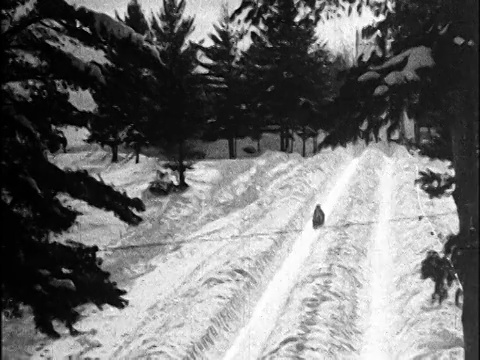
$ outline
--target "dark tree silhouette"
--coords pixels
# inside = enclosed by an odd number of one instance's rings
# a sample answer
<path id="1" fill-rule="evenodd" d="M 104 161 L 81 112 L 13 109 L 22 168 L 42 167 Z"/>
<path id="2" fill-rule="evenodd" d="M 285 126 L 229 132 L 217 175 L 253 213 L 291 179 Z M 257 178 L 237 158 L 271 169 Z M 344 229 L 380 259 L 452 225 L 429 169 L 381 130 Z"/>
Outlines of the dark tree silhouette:
<path id="1" fill-rule="evenodd" d="M 98 105 L 95 119 L 90 122 L 90 135 L 88 141 L 110 146 L 112 150 L 112 162 L 116 162 L 118 158 L 118 147 L 123 144 L 133 148 L 138 162 L 141 148 L 147 144 L 147 139 L 145 135 L 148 131 L 152 121 L 158 121 L 162 104 L 159 100 L 162 89 L 161 77 L 164 72 L 161 66 L 156 67 L 158 71 L 152 71 L 149 62 L 143 61 L 142 56 L 126 40 L 118 42 L 114 50 L 108 52 L 109 65 L 105 66 L 105 85 L 101 90 L 94 92 L 94 98 Z"/>
<path id="2" fill-rule="evenodd" d="M 124 294 L 100 267 L 101 261 L 96 258 L 97 247 L 52 242 L 49 238 L 51 232 L 62 232 L 72 226 L 78 213 L 57 198 L 57 194 L 64 193 L 74 198 L 83 200 L 94 206 L 113 212 L 122 220 L 135 226 L 142 219 L 131 210 L 143 211 L 145 207 L 140 198 L 133 199 L 94 179 L 85 172 L 62 170 L 49 161 L 46 151 L 68 150 L 66 139 L 56 126 L 68 124 L 85 126 L 92 114 L 81 112 L 68 102 L 68 96 L 61 90 L 67 87 L 80 87 L 98 91 L 106 84 L 102 66 L 93 62 L 87 62 L 53 45 L 63 36 L 75 43 L 103 48 L 107 45 L 98 38 L 96 14 L 84 9 L 76 9 L 61 0 L 38 0 L 32 9 L 17 19 L 13 15 L 23 1 L 2 1 L 2 31 L 0 37 L 6 60 L 2 69 L 2 104 L 0 180 L 2 194 L 0 202 L 4 235 L 1 242 L 2 270 L 2 310 L 17 316 L 21 315 L 21 304 L 32 307 L 38 329 L 52 336 L 59 336 L 52 325 L 52 320 L 57 319 L 65 323 L 72 334 L 76 333 L 73 324 L 78 318 L 77 305 L 92 302 L 99 306 L 107 304 L 121 308 L 125 306 Z M 150 48 L 136 41 L 135 46 L 155 58 Z M 110 34 L 110 38 L 121 36 L 121 32 L 112 32 L 110 28 L 103 28 L 103 34 Z M 75 20 L 91 28 L 89 33 L 73 25 Z M 24 54 L 29 54 L 32 61 L 25 61 Z M 118 25 L 121 30 L 125 25 Z"/>
<path id="3" fill-rule="evenodd" d="M 186 153 L 185 144 L 187 139 L 198 136 L 205 119 L 204 108 L 205 97 L 202 85 L 202 75 L 196 71 L 198 66 L 197 51 L 197 46 L 188 40 L 194 28 L 194 18 L 184 16 L 185 0 L 164 0 L 161 8 L 157 15 L 152 14 L 151 23 L 154 40 L 158 45 L 166 74 L 163 78 L 162 109 L 160 117 L 148 133 L 148 139 L 153 144 L 168 146 L 175 145 L 178 150 L 179 177 L 180 187 L 186 187 L 184 162 Z"/>

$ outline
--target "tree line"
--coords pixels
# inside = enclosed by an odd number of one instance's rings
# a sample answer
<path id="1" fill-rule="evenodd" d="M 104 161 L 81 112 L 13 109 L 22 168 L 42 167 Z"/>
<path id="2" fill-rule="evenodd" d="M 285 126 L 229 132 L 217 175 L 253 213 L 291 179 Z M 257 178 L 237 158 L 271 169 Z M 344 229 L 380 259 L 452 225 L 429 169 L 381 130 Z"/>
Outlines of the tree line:
<path id="1" fill-rule="evenodd" d="M 145 63 L 141 53 L 131 51 L 128 45 L 109 52 L 111 73 L 104 91 L 96 93 L 94 97 L 99 106 L 97 120 L 91 123 L 92 134 L 89 140 L 110 146 L 112 150 L 112 160 L 117 161 L 118 145 L 128 143 L 136 149 L 137 157 L 140 150 L 147 143 L 165 149 L 176 148 L 182 186 L 185 185 L 183 164 L 186 140 L 194 138 L 208 140 L 227 139 L 230 159 L 236 157 L 236 139 L 248 136 L 257 140 L 259 148 L 262 133 L 270 130 L 281 134 L 280 147 L 283 152 L 292 147 L 293 134 L 297 133 L 303 140 L 303 155 L 306 155 L 305 141 L 311 137 L 316 138 L 319 130 L 326 127 L 319 109 L 330 94 L 331 82 L 330 60 L 326 51 L 317 45 L 314 17 L 306 15 L 301 16 L 301 9 L 306 5 L 301 1 L 287 1 L 275 3 L 264 17 L 261 26 L 256 26 L 254 31 L 248 32 L 238 26 L 241 12 L 229 14 L 225 5 L 221 17 L 209 35 L 209 44 L 190 42 L 189 37 L 194 29 L 194 19 L 185 15 L 185 1 L 165 0 L 158 13 L 146 17 L 138 1 L 131 0 L 124 16 L 116 14 L 116 18 L 142 36 L 158 50 L 162 65 Z M 251 40 L 251 45 L 241 48 L 245 39 Z M 242 19 L 243 24 L 247 25 L 248 19 Z"/>

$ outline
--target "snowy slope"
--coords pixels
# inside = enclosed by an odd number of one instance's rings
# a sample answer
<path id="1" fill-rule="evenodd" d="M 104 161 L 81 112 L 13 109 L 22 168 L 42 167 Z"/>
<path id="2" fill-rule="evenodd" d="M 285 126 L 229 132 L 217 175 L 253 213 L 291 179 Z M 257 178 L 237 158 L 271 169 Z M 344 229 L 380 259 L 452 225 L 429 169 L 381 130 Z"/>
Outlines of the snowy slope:
<path id="1" fill-rule="evenodd" d="M 127 234 L 123 241 L 152 242 L 164 237 L 167 232 L 177 235 L 167 241 L 180 244 L 172 247 L 173 252 L 153 259 L 155 270 L 142 278 L 132 288 L 129 294 L 132 305 L 129 314 L 118 312 L 118 316 L 130 320 L 119 330 L 118 317 L 112 319 L 109 325 L 105 324 L 101 326 L 107 338 L 117 329 L 118 338 L 114 344 L 104 346 L 102 356 L 109 357 L 122 356 L 117 352 L 121 350 L 126 358 L 132 357 L 137 345 L 132 327 L 136 326 L 148 335 L 145 322 L 157 328 L 153 333 L 163 340 L 170 338 L 162 334 L 172 331 L 184 317 L 179 317 L 177 312 L 194 311 L 193 303 L 200 301 L 196 313 L 206 311 L 205 318 L 198 317 L 198 332 L 202 330 L 209 318 L 229 307 L 230 301 L 240 295 L 235 293 L 242 290 L 242 282 L 248 287 L 248 278 L 242 278 L 243 271 L 256 271 L 250 275 L 260 281 L 263 276 L 268 276 L 260 268 L 273 272 L 270 266 L 276 259 L 268 259 L 291 242 L 283 236 L 271 236 L 271 231 L 296 229 L 306 216 L 305 194 L 314 194 L 320 190 L 326 180 L 333 182 L 327 175 L 333 174 L 352 158 L 344 149 L 332 157 L 332 151 L 308 160 L 308 165 L 298 156 L 270 152 L 255 160 L 223 161 L 205 161 L 196 165 L 194 170 L 186 175 L 192 189 L 181 196 L 169 199 L 151 212 L 161 213 L 146 220 L 132 235 Z M 201 283 L 206 299 L 191 295 Z M 259 232 L 268 234 L 252 242 L 248 238 Z M 158 314 L 159 323 L 148 321 L 151 314 Z M 246 238 L 227 239 L 239 234 Z M 238 277 L 228 279 L 238 269 Z M 146 287 L 150 289 L 148 299 L 145 294 Z M 172 333 L 172 339 L 183 340 Z M 128 349 L 117 349 L 113 352 L 120 344 Z M 201 335 L 192 334 L 192 341 Z M 211 286 L 218 281 L 215 292 Z"/>
<path id="2" fill-rule="evenodd" d="M 63 339 L 53 342 L 37 334 L 33 343 L 24 343 L 23 354 L 32 354 L 34 359 L 49 356 L 59 359 L 75 356 L 108 359 L 134 359 L 139 358 L 178 359 L 183 358 L 230 359 L 304 359 L 373 358 L 398 359 L 429 358 L 441 354 L 460 359 L 463 353 L 460 311 L 449 298 L 441 307 L 430 303 L 432 282 L 420 280 L 419 266 L 427 250 L 442 248 L 438 233 L 445 235 L 459 227 L 452 198 L 430 200 L 412 185 L 418 169 L 447 170 L 448 164 L 411 156 L 401 147 L 371 146 L 363 152 L 361 147 L 337 148 L 309 158 L 269 151 L 259 157 L 236 160 L 206 160 L 198 162 L 187 173 L 188 191 L 165 198 L 146 196 L 145 189 L 162 162 L 143 156 L 139 165 L 125 154 L 119 164 L 110 164 L 108 153 L 96 148 L 84 147 L 80 130 L 75 132 L 78 141 L 71 141 L 71 153 L 56 155 L 54 159 L 59 165 L 75 168 L 87 165 L 104 179 L 133 196 L 143 196 L 147 206 L 143 224 L 128 228 L 112 215 L 77 201 L 74 205 L 84 211 L 76 231 L 62 236 L 100 245 L 105 257 L 104 265 L 128 292 L 129 306 L 123 310 L 109 308 L 99 311 L 89 305 L 83 309 L 84 318 L 76 325 L 85 334 L 72 339 L 62 327 Z M 325 206 L 327 220 L 324 228 L 313 232 L 310 226 L 313 208 L 318 201 Z M 419 220 L 422 211 L 428 214 L 453 212 L 449 215 Z M 148 244 L 152 246 L 112 251 L 109 247 Z M 350 166 L 350 178 L 343 173 Z"/>

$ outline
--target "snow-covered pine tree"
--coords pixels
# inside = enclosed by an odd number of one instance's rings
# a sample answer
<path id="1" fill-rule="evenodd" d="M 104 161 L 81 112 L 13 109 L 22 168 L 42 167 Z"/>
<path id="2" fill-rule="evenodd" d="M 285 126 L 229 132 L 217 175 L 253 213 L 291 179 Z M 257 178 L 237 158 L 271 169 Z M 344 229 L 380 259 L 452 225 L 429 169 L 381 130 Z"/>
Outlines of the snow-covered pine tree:
<path id="1" fill-rule="evenodd" d="M 108 145 L 112 150 L 112 162 L 118 161 L 118 147 L 123 144 L 133 148 L 136 155 L 136 162 L 139 162 L 139 155 L 142 147 L 148 143 L 145 134 L 148 130 L 149 122 L 156 121 L 159 117 L 161 87 L 162 81 L 161 77 L 165 72 L 162 64 L 153 64 L 143 59 L 143 54 L 131 45 L 129 38 L 117 41 L 115 47 L 107 50 L 106 56 L 110 63 L 105 66 L 105 86 L 99 91 L 95 92 L 94 97 L 98 105 L 97 113 L 99 118 L 91 122 L 89 142 L 97 142 L 102 145 Z M 147 33 L 150 29 L 142 10 L 138 1 L 131 1 L 128 6 L 126 15 L 123 20 L 117 15 L 120 20 L 133 29 L 140 35 Z"/>
<path id="2" fill-rule="evenodd" d="M 101 48 L 104 44 L 91 34 L 95 28 L 97 14 L 84 9 L 75 9 L 62 0 L 38 0 L 33 8 L 16 18 L 17 9 L 25 2 L 12 0 L 1 3 L 2 29 L 0 37 L 5 57 L 2 73 L 1 175 L 0 182 L 2 193 L 0 204 L 3 223 L 3 235 L 1 244 L 2 268 L 2 310 L 16 316 L 21 315 L 21 305 L 31 307 L 37 328 L 52 336 L 59 336 L 52 325 L 52 320 L 57 319 L 65 323 L 72 333 L 76 332 L 73 326 L 79 315 L 74 307 L 91 301 L 99 306 L 109 304 L 121 308 L 127 304 L 122 295 L 126 293 L 109 280 L 109 274 L 100 268 L 101 260 L 96 257 L 97 247 L 50 242 L 50 233 L 66 231 L 74 222 L 78 213 L 57 199 L 57 193 L 65 193 L 74 198 L 83 200 L 94 206 L 112 211 L 124 221 L 136 226 L 142 219 L 130 209 L 145 210 L 141 199 L 132 199 L 93 178 L 83 171 L 64 171 L 50 162 L 46 151 L 56 151 L 66 145 L 65 138 L 54 126 L 67 124 L 86 125 L 89 116 L 69 103 L 65 88 L 74 87 L 95 90 L 106 84 L 101 65 L 83 60 L 62 48 L 62 41 L 67 39 L 79 46 L 96 45 Z M 76 26 L 76 19 L 90 27 L 90 34 Z M 135 43 L 142 49 L 144 44 Z M 104 28 L 104 35 L 110 31 Z"/>

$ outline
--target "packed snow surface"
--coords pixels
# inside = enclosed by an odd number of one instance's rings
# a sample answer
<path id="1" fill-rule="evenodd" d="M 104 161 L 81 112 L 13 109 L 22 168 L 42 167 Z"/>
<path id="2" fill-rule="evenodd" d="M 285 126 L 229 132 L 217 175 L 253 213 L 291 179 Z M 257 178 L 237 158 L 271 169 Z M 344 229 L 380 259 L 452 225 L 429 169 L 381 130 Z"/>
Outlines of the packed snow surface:
<path id="1" fill-rule="evenodd" d="M 451 297 L 441 305 L 431 303 L 432 283 L 420 279 L 420 263 L 429 249 L 440 251 L 445 236 L 459 229 L 452 198 L 431 199 L 413 186 L 418 170 L 449 171 L 447 163 L 409 155 L 405 149 L 395 145 L 338 148 L 304 159 L 298 155 L 269 151 L 258 157 L 235 160 L 205 160 L 196 162 L 186 175 L 190 188 L 185 192 L 157 198 L 147 192 L 148 184 L 162 167 L 162 162 L 142 155 L 138 165 L 130 154 L 122 154 L 119 164 L 110 164 L 110 154 L 98 147 L 86 146 L 82 140 L 85 134 L 78 129 L 70 134 L 69 153 L 55 155 L 53 161 L 63 167 L 84 168 L 132 196 L 141 196 L 148 207 L 138 227 L 128 227 L 111 213 L 92 208 L 82 201 L 63 198 L 82 212 L 75 229 L 58 237 L 59 242 L 69 238 L 99 246 L 104 257 L 104 266 L 128 293 L 129 306 L 122 310 L 106 307 L 101 311 L 89 305 L 82 308 L 83 318 L 75 327 L 84 333 L 73 338 L 57 323 L 62 338 L 53 342 L 37 332 L 34 344 L 21 349 L 33 359 L 49 358 L 151 359 L 415 359 L 447 357 L 462 359 L 463 347 L 460 314 Z M 316 230 L 311 227 L 313 210 L 319 202 L 327 213 L 324 226 Z"/>
<path id="2" fill-rule="evenodd" d="M 248 324 L 243 328 L 233 344 L 224 357 L 225 360 L 237 358 L 257 358 L 262 345 L 275 325 L 275 321 L 293 285 L 300 275 L 299 271 L 302 264 L 308 256 L 313 242 L 317 240 L 316 235 L 316 231 L 313 229 L 311 221 L 307 221 L 303 231 L 300 236 L 296 241 L 288 257 L 277 272 L 260 299 Z M 356 168 L 358 161 L 356 159 L 351 161 L 349 165 L 336 184 L 323 204 L 323 209 L 326 217 L 328 218 L 338 201 L 341 194 L 351 177 Z M 318 199 L 319 204 L 322 199 Z"/>

